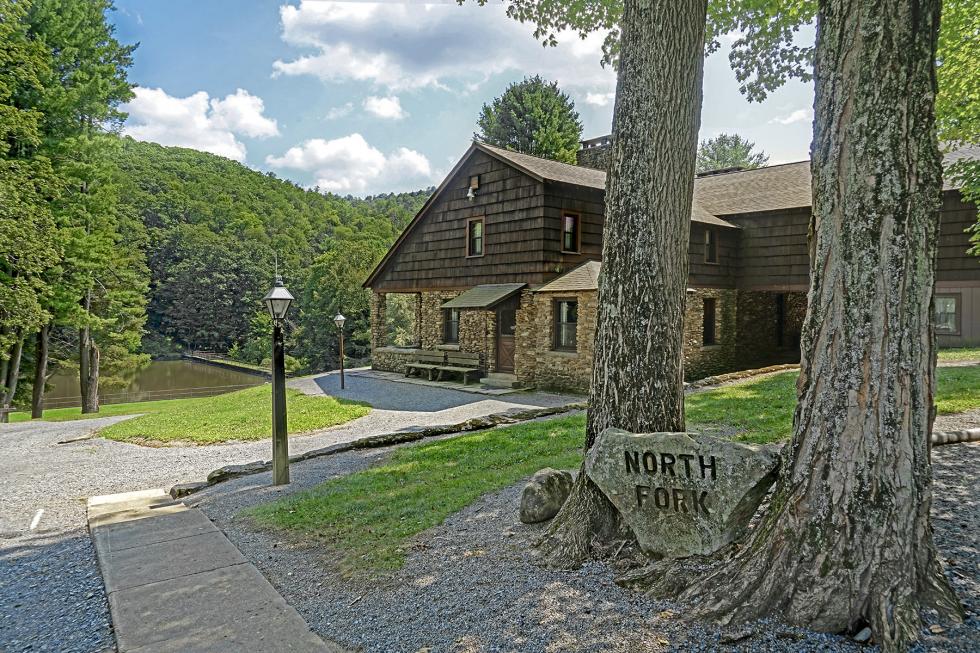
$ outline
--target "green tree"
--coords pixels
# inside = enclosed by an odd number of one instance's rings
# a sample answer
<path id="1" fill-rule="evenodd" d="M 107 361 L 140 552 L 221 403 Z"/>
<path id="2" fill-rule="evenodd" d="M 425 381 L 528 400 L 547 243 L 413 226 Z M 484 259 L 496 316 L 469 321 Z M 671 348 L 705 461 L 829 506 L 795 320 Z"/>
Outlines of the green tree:
<path id="1" fill-rule="evenodd" d="M 145 268 L 141 260 L 140 225 L 119 212 L 116 168 L 112 160 L 115 140 L 106 134 L 117 130 L 125 116 L 118 106 L 133 96 L 125 73 L 131 62 L 133 47 L 119 44 L 105 15 L 114 8 L 109 0 L 37 0 L 27 15 L 28 35 L 50 54 L 52 64 L 31 101 L 41 114 L 42 150 L 50 159 L 62 190 L 51 206 L 58 225 L 62 259 L 51 279 L 53 290 L 47 296 L 47 310 L 55 324 L 70 324 L 78 329 L 78 361 L 83 413 L 98 411 L 98 385 L 102 364 L 121 369 L 141 364 L 138 348 L 143 300 L 137 298 L 139 289 L 145 285 Z M 43 389 L 46 347 L 43 342 L 51 329 L 42 327 L 37 336 L 35 385 Z M 41 393 L 35 392 L 36 403 L 41 401 Z M 104 352 L 99 346 L 105 340 Z"/>
<path id="2" fill-rule="evenodd" d="M 509 85 L 502 95 L 496 98 L 489 104 L 484 104 L 477 122 L 479 130 L 474 136 L 477 140 L 514 151 L 569 163 L 575 163 L 582 132 L 582 123 L 570 97 L 559 89 L 556 82 L 547 82 L 537 75 Z"/>
<path id="3" fill-rule="evenodd" d="M 55 226 L 48 200 L 57 191 L 49 160 L 41 154 L 41 113 L 30 101 L 42 87 L 42 79 L 50 72 L 50 57 L 41 45 L 31 39 L 26 25 L 27 3 L 0 0 L 0 107 L 0 409 L 9 409 L 17 392 L 25 339 L 49 319 L 42 300 L 48 292 L 45 275 L 57 262 L 59 256 Z M 0 418 L 6 422 L 6 412 Z"/>
<path id="4" fill-rule="evenodd" d="M 298 354 L 315 369 L 332 369 L 338 366 L 338 333 L 336 328 L 330 328 L 334 316 L 340 312 L 347 318 L 345 326 L 345 354 L 356 359 L 365 358 L 370 354 L 370 291 L 361 285 L 387 250 L 388 242 L 364 239 L 352 242 L 335 242 L 326 252 L 315 259 L 299 297 L 302 308 L 299 319 Z"/>
<path id="5" fill-rule="evenodd" d="M 755 144 L 743 138 L 737 134 L 728 134 L 722 133 L 716 137 L 701 141 L 697 154 L 696 167 L 696 172 L 700 173 L 729 168 L 753 169 L 764 166 L 768 162 L 769 156 L 764 152 L 754 152 Z"/>

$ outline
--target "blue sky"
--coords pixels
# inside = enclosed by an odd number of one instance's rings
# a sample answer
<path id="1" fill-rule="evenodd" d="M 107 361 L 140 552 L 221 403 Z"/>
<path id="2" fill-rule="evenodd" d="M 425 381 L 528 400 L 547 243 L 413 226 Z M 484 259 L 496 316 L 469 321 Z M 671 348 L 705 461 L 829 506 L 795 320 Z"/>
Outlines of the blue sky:
<path id="1" fill-rule="evenodd" d="M 599 64 L 602 34 L 584 40 L 565 34 L 557 48 L 542 48 L 532 37 L 533 26 L 516 23 L 504 16 L 504 4 L 492 1 L 488 6 L 386 2 L 175 0 L 117 0 L 117 11 L 110 16 L 121 42 L 140 43 L 129 78 L 137 87 L 124 132 L 139 139 L 209 151 L 309 186 L 354 195 L 415 189 L 437 184 L 470 142 L 480 108 L 512 82 L 535 73 L 556 81 L 574 99 L 587 138 L 609 133 L 615 76 Z M 770 164 L 806 159 L 811 137 L 812 85 L 791 81 L 762 104 L 748 103 L 740 94 L 724 48 L 706 61 L 701 138 L 736 131 L 770 154 Z"/>

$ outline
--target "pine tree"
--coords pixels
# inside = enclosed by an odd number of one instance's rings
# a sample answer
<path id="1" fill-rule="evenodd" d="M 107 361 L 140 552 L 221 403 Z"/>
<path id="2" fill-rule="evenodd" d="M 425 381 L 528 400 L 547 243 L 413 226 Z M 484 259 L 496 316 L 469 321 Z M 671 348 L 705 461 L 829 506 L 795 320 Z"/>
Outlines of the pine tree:
<path id="1" fill-rule="evenodd" d="M 489 104 L 484 104 L 478 122 L 479 131 L 473 138 L 483 142 L 515 151 L 540 157 L 571 163 L 575 163 L 581 137 L 582 125 L 570 97 L 559 89 L 556 82 L 547 82 L 538 75 L 508 86 L 504 93 Z"/>

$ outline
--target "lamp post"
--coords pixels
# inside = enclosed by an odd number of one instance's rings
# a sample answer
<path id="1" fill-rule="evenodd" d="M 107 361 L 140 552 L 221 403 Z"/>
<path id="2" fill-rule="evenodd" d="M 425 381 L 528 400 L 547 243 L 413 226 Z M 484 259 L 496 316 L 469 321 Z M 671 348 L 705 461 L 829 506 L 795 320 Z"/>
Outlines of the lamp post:
<path id="1" fill-rule="evenodd" d="M 277 274 L 274 286 L 263 299 L 273 320 L 272 390 L 273 424 L 273 485 L 289 484 L 288 451 L 286 420 L 285 374 L 284 363 L 284 349 L 282 327 L 289 306 L 294 298 L 284 286 L 281 277 Z"/>
<path id="2" fill-rule="evenodd" d="M 346 318 L 341 314 L 339 313 L 335 316 L 334 321 L 339 331 L 339 349 L 340 371 L 340 385 L 341 389 L 345 389 L 344 362 L 344 333 L 343 328 Z"/>

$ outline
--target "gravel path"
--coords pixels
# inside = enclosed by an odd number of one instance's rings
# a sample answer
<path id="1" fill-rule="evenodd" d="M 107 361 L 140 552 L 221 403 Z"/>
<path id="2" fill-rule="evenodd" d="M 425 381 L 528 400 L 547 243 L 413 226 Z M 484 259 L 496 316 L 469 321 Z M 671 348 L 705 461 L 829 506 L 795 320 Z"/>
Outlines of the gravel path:
<path id="1" fill-rule="evenodd" d="M 543 528 L 521 524 L 517 518 L 521 483 L 488 496 L 415 539 L 407 565 L 394 575 L 372 580 L 352 580 L 339 577 L 328 551 L 296 546 L 277 534 L 255 530 L 235 516 L 242 508 L 272 499 L 282 491 L 267 487 L 267 474 L 219 485 L 195 497 L 195 501 L 261 570 L 319 634 L 356 650 L 385 652 L 600 651 L 634 653 L 670 650 L 699 651 L 729 650 L 758 652 L 823 651 L 838 652 L 868 650 L 843 637 L 821 634 L 764 621 L 730 631 L 680 621 L 684 609 L 617 587 L 607 566 L 595 563 L 575 572 L 550 572 L 534 566 L 527 555 L 529 543 Z M 934 523 L 937 543 L 949 566 L 951 580 L 970 617 L 965 624 L 941 633 L 924 632 L 918 651 L 975 652 L 980 648 L 980 445 L 960 445 L 937 448 Z M 290 491 L 301 490 L 322 478 L 343 475 L 369 466 L 387 454 L 377 451 L 348 453 L 314 461 L 315 469 L 296 476 Z"/>
<path id="2" fill-rule="evenodd" d="M 220 466 L 268 459 L 271 455 L 270 440 L 209 446 L 152 448 L 95 438 L 63 444 L 57 442 L 80 437 L 128 417 L 111 417 L 60 423 L 38 422 L 0 425 L 0 651 L 40 650 L 89 653 L 114 647 L 104 591 L 85 524 L 85 497 L 155 487 L 168 487 L 177 482 L 201 479 Z M 560 405 L 581 398 L 555 394 L 523 393 L 494 397 L 407 384 L 349 379 L 347 396 L 388 406 L 350 423 L 305 436 L 290 437 L 290 452 L 294 454 L 366 436 L 433 425 L 453 424 L 474 417 L 513 410 Z M 293 476 L 314 482 L 325 479 L 316 465 L 294 466 Z M 37 525 L 32 529 L 32 522 L 42 509 Z M 330 379 L 323 386 L 330 392 Z"/>

